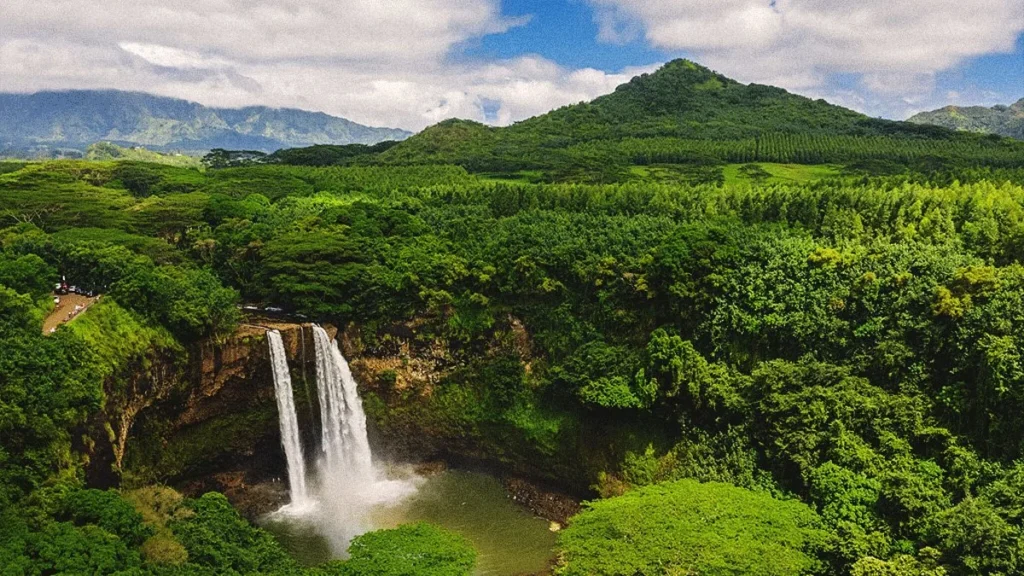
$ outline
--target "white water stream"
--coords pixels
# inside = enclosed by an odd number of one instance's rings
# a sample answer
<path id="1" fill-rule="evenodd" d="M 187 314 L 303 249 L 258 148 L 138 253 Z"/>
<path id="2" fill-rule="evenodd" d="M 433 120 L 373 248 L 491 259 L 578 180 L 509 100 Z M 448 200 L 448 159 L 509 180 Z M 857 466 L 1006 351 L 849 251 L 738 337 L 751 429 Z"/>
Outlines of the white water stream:
<path id="1" fill-rule="evenodd" d="M 267 332 L 278 409 L 282 443 L 287 461 L 291 506 L 295 508 L 302 508 L 307 506 L 309 502 L 306 481 L 305 462 L 301 445 L 299 427 L 295 409 L 293 390 L 286 353 L 280 331 L 272 330 Z"/>
<path id="2" fill-rule="evenodd" d="M 299 504 L 297 485 L 301 481 L 303 498 L 305 494 L 304 462 L 299 441 L 299 432 L 289 378 L 287 398 L 282 400 L 282 386 L 277 388 L 282 436 L 288 463 L 293 502 L 275 514 L 302 523 L 311 524 L 327 539 L 335 555 L 344 555 L 352 538 L 375 527 L 371 519 L 373 511 L 383 506 L 395 505 L 414 493 L 422 480 L 407 472 L 402 479 L 390 478 L 374 464 L 367 435 L 366 420 L 356 382 L 346 361 L 337 344 L 321 326 L 313 325 L 313 338 L 315 346 L 317 398 L 320 410 L 320 452 L 317 459 L 314 478 L 310 481 L 312 497 Z M 285 379 L 289 372 L 280 346 Z M 279 378 L 279 370 L 275 356 L 275 386 Z M 272 352 L 275 338 L 280 342 L 280 335 L 271 336 Z M 293 465 L 292 454 L 298 454 L 299 461 Z M 294 445 L 290 452 L 291 440 L 294 433 Z"/>
<path id="3" fill-rule="evenodd" d="M 336 341 L 332 341 L 325 330 L 319 326 L 313 326 L 315 348 L 317 387 L 321 419 L 321 472 L 333 477 L 341 476 L 352 482 L 370 482 L 374 476 L 371 452 L 367 438 L 366 419 L 358 393 L 357 386 L 347 362 L 341 353 Z"/>

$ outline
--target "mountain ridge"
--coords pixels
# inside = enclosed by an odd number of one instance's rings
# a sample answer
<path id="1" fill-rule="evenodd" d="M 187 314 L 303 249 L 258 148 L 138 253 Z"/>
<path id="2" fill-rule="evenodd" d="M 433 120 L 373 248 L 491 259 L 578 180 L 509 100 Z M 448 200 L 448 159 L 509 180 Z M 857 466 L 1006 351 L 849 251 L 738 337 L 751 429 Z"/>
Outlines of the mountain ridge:
<path id="1" fill-rule="evenodd" d="M 339 117 L 320 112 L 262 106 L 235 108 L 208 107 L 195 102 L 145 93 L 114 90 L 65 90 L 36 92 L 30 94 L 0 93 L 0 148 L 66 147 L 84 150 L 89 144 L 102 141 L 167 150 L 207 150 L 213 148 L 243 148 L 270 152 L 282 148 L 323 144 L 373 144 L 386 140 L 402 140 L 411 134 L 401 129 L 370 127 Z"/>
<path id="2" fill-rule="evenodd" d="M 918 113 L 906 120 L 911 123 L 936 125 L 956 130 L 986 134 L 996 134 L 1024 141 L 1024 97 L 1012 104 L 988 107 L 980 106 L 958 106 L 952 105 L 930 111 Z"/>

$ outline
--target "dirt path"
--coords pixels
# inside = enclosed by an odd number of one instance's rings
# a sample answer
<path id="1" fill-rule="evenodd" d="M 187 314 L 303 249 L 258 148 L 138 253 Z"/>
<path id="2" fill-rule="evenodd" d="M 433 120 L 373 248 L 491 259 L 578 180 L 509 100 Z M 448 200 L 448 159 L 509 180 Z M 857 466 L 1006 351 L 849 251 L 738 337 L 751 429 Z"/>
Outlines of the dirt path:
<path id="1" fill-rule="evenodd" d="M 76 294 L 67 294 L 60 297 L 60 302 L 49 316 L 45 319 L 42 330 L 44 334 L 49 334 L 59 326 L 71 320 L 81 314 L 93 304 L 100 299 L 99 295 L 93 298 Z"/>

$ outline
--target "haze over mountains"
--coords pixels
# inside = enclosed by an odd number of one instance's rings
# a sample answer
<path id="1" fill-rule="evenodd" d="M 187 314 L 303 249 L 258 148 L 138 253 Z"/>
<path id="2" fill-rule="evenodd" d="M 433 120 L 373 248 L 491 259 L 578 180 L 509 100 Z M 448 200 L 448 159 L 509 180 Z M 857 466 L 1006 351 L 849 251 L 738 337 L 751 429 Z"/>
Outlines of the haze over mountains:
<path id="1" fill-rule="evenodd" d="M 0 152 L 26 152 L 35 149 L 68 148 L 82 150 L 96 141 L 110 141 L 122 144 L 144 146 L 151 149 L 201 151 L 216 148 L 249 149 L 269 152 L 282 148 L 320 144 L 372 144 L 386 140 L 402 140 L 411 134 L 399 129 L 369 127 L 323 113 L 255 106 L 237 109 L 210 108 L 193 102 L 133 92 L 103 90 L 84 91 L 41 92 L 33 94 L 0 94 Z"/>
<path id="2" fill-rule="evenodd" d="M 989 134 L 995 134 L 1024 140 L 1024 98 L 1009 106 L 999 105 L 991 107 L 973 106 L 967 107 L 949 106 L 933 111 L 920 113 L 908 119 L 909 123 L 930 124 L 957 130 Z"/>

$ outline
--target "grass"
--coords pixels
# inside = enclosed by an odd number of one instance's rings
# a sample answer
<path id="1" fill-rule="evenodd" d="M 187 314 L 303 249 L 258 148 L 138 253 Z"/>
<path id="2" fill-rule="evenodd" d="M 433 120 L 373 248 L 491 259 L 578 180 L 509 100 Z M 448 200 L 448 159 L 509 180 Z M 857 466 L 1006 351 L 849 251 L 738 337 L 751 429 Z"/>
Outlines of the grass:
<path id="1" fill-rule="evenodd" d="M 129 312 L 119 306 L 111 300 L 106 298 L 92 306 L 74 322 L 68 323 L 65 327 L 84 340 L 96 354 L 103 375 L 107 377 L 115 375 L 133 359 L 144 357 L 149 351 L 159 348 L 180 350 L 180 346 L 165 329 L 146 325 Z"/>
<path id="2" fill-rule="evenodd" d="M 0 160 L 0 174 L 4 174 L 17 171 L 26 166 L 29 162 L 22 161 L 4 160 Z"/>
<path id="3" fill-rule="evenodd" d="M 815 165 L 755 163 L 771 175 L 764 184 L 803 184 L 825 179 L 841 177 L 841 167 L 834 165 Z M 741 170 L 742 164 L 730 164 L 724 167 L 725 185 L 749 184 L 753 182 Z"/>

